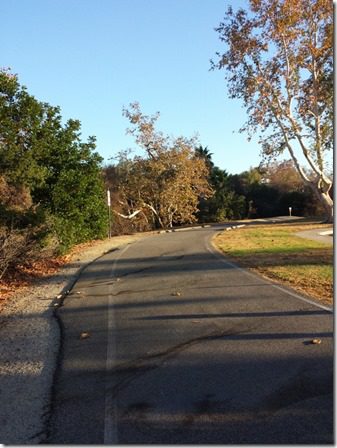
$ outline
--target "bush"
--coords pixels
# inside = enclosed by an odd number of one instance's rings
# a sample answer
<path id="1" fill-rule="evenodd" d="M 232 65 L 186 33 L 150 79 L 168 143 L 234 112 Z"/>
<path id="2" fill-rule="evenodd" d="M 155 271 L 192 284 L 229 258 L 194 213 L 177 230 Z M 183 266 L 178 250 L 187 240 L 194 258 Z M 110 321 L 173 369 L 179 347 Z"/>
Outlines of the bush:
<path id="1" fill-rule="evenodd" d="M 28 227 L 28 228 L 19 230 L 2 226 L 0 229 L 0 280 L 9 271 L 16 269 L 20 266 L 28 265 L 33 261 L 41 257 L 41 250 L 43 237 L 45 234 L 45 229 L 41 227 L 37 228 Z"/>

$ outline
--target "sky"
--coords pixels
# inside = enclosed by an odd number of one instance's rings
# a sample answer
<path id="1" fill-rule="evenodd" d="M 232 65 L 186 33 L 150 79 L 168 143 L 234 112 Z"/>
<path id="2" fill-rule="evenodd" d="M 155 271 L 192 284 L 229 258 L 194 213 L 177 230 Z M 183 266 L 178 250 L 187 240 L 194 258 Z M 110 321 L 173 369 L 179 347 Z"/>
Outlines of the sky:
<path id="1" fill-rule="evenodd" d="M 0 67 L 11 67 L 11 72 L 17 74 L 20 82 L 39 100 L 60 107 L 64 120 L 71 118 L 80 120 L 82 127 L 82 137 L 84 141 L 92 134 L 97 137 L 97 151 L 103 156 L 106 163 L 120 151 L 131 148 L 139 152 L 133 139 L 125 134 L 128 123 L 121 110 L 135 100 L 140 103 L 142 111 L 148 116 L 159 111 L 158 129 L 167 135 L 191 137 L 197 133 L 201 145 L 208 147 L 217 166 L 234 175 L 260 164 L 260 148 L 256 139 L 248 143 L 247 136 L 238 132 L 247 117 L 240 101 L 228 99 L 224 75 L 221 71 L 210 71 L 210 62 L 223 47 L 214 29 L 221 21 L 229 4 L 246 7 L 246 0 L 8 0 L 0 2 Z"/>

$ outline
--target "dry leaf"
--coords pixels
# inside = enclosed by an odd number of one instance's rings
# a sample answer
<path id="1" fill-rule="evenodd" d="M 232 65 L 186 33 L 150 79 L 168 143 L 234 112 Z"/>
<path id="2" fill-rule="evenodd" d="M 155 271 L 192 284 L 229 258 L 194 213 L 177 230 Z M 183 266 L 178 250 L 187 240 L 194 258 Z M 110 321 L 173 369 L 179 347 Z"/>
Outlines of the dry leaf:
<path id="1" fill-rule="evenodd" d="M 81 340 L 86 339 L 90 337 L 90 333 L 86 332 L 82 332 L 80 335 L 80 338 Z"/>
<path id="2" fill-rule="evenodd" d="M 315 345 L 321 344 L 322 340 L 321 342 L 321 339 L 316 338 L 311 341 L 312 344 L 317 344 Z"/>

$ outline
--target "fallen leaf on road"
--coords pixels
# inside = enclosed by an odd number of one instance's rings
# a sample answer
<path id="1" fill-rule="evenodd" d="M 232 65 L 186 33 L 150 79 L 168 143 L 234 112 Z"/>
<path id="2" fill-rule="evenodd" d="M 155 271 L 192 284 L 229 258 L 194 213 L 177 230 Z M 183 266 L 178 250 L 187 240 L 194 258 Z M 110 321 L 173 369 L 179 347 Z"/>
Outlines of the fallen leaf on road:
<path id="1" fill-rule="evenodd" d="M 181 296 L 181 293 L 178 291 L 174 292 L 170 295 L 175 296 Z"/>
<path id="2" fill-rule="evenodd" d="M 321 342 L 321 339 L 316 338 L 312 340 L 311 343 L 314 344 L 321 344 L 322 340 Z"/>
<path id="3" fill-rule="evenodd" d="M 90 337 L 90 333 L 86 332 L 82 332 L 80 335 L 80 338 L 81 340 L 86 339 Z"/>

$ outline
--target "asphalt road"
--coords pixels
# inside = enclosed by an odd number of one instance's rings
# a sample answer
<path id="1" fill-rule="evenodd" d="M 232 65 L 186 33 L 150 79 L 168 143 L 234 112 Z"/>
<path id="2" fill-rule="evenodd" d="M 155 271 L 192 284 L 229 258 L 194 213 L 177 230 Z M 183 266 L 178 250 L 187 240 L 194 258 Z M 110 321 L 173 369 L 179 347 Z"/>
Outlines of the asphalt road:
<path id="1" fill-rule="evenodd" d="M 50 429 L 49 443 L 64 444 L 233 444 L 318 444 L 333 443 L 333 315 L 329 310 L 288 290 L 276 286 L 229 263 L 211 248 L 210 239 L 215 233 L 214 229 L 198 229 L 189 231 L 155 235 L 104 256 L 86 269 L 58 312 L 63 331 L 62 356 L 54 388 L 54 403 Z M 320 344 L 311 343 L 314 338 L 321 340 Z"/>

